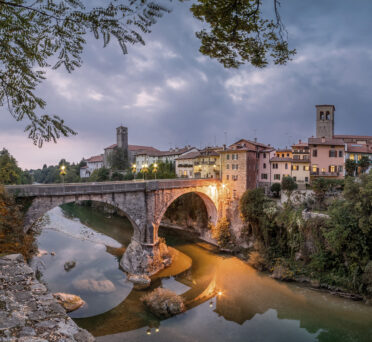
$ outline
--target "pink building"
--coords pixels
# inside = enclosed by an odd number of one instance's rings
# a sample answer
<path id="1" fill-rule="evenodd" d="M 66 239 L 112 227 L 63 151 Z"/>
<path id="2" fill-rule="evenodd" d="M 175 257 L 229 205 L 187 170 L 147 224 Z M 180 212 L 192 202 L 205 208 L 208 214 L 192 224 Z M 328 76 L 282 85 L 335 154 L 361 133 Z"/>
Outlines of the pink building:
<path id="1" fill-rule="evenodd" d="M 274 157 L 275 155 L 275 149 L 273 148 L 270 148 L 259 151 L 258 158 L 258 167 L 257 182 L 257 186 L 260 187 L 264 188 L 267 190 L 270 188 L 271 184 L 271 170 L 270 159 Z"/>
<path id="2" fill-rule="evenodd" d="M 345 151 L 345 144 L 342 139 L 328 138 L 323 137 L 321 138 L 309 138 L 308 142 L 310 150 L 310 157 L 311 161 L 310 174 L 312 178 L 317 177 L 324 177 L 337 178 L 341 179 L 344 177 Z"/>

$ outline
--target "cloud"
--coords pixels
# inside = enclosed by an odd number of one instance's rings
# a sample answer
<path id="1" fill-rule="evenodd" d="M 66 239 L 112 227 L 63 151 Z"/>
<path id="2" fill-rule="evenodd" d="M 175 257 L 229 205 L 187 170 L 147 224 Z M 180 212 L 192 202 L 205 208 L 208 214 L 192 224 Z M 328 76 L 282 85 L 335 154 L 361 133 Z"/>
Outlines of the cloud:
<path id="1" fill-rule="evenodd" d="M 115 142 L 115 129 L 120 123 L 129 127 L 129 141 L 133 144 L 151 145 L 162 149 L 189 144 L 199 147 L 209 144 L 224 144 L 226 135 L 228 144 L 241 137 L 252 138 L 256 136 L 259 140 L 279 147 L 288 145 L 298 139 L 305 140 L 315 133 L 315 105 L 323 103 L 336 104 L 336 132 L 354 134 L 371 134 L 372 118 L 370 114 L 372 86 L 372 42 L 371 38 L 372 26 L 369 15 L 372 11 L 372 2 L 361 2 L 357 6 L 349 1 L 330 0 L 322 2 L 303 2 L 291 0 L 281 6 L 282 17 L 288 29 L 290 46 L 296 48 L 298 52 L 293 61 L 284 66 L 271 65 L 263 69 L 256 69 L 247 64 L 236 70 L 225 69 L 218 62 L 200 54 L 200 43 L 194 34 L 201 24 L 191 16 L 188 3 L 175 3 L 173 12 L 163 17 L 153 28 L 153 32 L 145 36 L 146 46 L 129 46 L 129 54 L 124 56 L 114 39 L 106 49 L 102 49 L 101 42 L 89 38 L 83 58 L 84 64 L 80 69 L 68 75 L 63 69 L 48 72 L 48 78 L 38 90 L 39 95 L 47 100 L 47 113 L 61 115 L 66 123 L 79 132 L 77 137 L 62 140 L 57 144 L 45 145 L 42 150 L 35 148 L 24 136 L 23 125 L 15 122 L 3 107 L 0 111 L 0 144 L 9 148 L 23 167 L 34 167 L 57 162 L 63 157 L 76 162 L 82 157 L 103 153 L 103 148 Z"/>

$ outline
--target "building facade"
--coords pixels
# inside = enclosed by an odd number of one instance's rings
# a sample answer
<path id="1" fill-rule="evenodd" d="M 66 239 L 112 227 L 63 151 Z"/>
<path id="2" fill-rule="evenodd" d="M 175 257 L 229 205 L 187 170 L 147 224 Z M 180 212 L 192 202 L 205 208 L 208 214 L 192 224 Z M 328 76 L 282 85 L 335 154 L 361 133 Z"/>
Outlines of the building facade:
<path id="1" fill-rule="evenodd" d="M 179 157 L 175 160 L 175 164 L 176 176 L 179 178 L 194 178 L 194 164 L 201 152 L 197 151 L 195 152 L 189 152 Z"/>
<path id="2" fill-rule="evenodd" d="M 301 140 L 296 144 L 292 145 L 292 166 L 291 171 L 292 171 L 291 175 L 297 184 L 299 189 L 305 189 L 310 182 L 310 150 L 307 142 L 302 142 Z"/>
<path id="3" fill-rule="evenodd" d="M 80 168 L 80 177 L 82 178 L 86 178 L 90 177 L 94 170 L 99 169 L 103 167 L 103 153 L 102 155 L 94 156 L 90 157 L 90 158 L 85 160 L 87 164 L 86 165 L 86 166 Z"/>

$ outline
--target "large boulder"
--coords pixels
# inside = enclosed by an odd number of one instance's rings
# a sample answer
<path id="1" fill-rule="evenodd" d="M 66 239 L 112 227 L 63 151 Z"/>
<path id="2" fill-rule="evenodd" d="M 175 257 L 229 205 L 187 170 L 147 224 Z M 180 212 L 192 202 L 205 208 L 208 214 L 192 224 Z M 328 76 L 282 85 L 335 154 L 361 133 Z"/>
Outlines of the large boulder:
<path id="1" fill-rule="evenodd" d="M 185 307 L 183 298 L 175 293 L 167 289 L 162 288 L 158 288 L 153 291 L 141 297 L 141 300 L 151 312 L 155 315 L 160 318 L 167 318 L 183 312 L 185 311 Z"/>
<path id="2" fill-rule="evenodd" d="M 133 239 L 130 244 L 126 250 L 120 262 L 120 266 L 129 274 L 144 274 L 149 276 L 153 275 L 168 266 L 172 263 L 172 257 L 168 250 L 167 245 L 163 241 L 159 241 L 156 245 L 144 245 Z"/>

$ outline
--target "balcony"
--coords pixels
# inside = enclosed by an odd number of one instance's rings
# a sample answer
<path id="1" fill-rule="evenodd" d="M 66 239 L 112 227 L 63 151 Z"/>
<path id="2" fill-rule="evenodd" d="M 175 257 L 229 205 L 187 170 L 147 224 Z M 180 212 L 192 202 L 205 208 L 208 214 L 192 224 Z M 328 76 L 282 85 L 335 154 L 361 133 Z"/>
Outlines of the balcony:
<path id="1" fill-rule="evenodd" d="M 310 172 L 311 177 L 312 176 L 321 177 L 336 177 L 340 176 L 340 172 L 319 172 L 321 171 L 313 172 L 314 171 Z"/>

